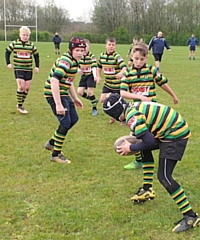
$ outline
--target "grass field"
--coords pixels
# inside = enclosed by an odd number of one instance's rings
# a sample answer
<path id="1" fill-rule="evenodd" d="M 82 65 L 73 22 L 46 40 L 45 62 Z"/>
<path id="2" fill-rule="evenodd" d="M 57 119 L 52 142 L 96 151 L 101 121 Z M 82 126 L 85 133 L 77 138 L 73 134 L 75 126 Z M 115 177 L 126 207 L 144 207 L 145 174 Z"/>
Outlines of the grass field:
<path id="1" fill-rule="evenodd" d="M 5 48 L 9 43 L 0 42 L 1 63 L 0 68 L 1 75 L 0 120 L 0 163 L 0 186 L 1 190 L 0 197 L 0 240 L 62 240 L 66 239 L 75 240 L 180 240 L 184 239 L 195 240 L 200 240 L 200 228 L 178 234 L 172 233 L 173 223 L 182 218 L 182 216 L 177 207 L 165 190 L 159 183 L 155 173 L 154 188 L 156 192 L 156 199 L 141 205 L 133 205 L 130 200 L 134 193 L 142 183 L 142 170 L 125 171 L 122 167 L 132 161 L 133 157 L 120 157 L 113 151 L 113 142 L 120 136 L 129 134 L 129 129 L 116 123 L 108 125 L 109 118 L 103 112 L 98 104 L 99 116 L 91 117 L 91 106 L 87 100 L 83 100 L 84 108 L 78 111 L 80 120 L 69 133 L 64 145 L 63 150 L 67 157 L 72 161 L 72 165 L 63 165 L 50 162 L 50 153 L 44 150 L 43 145 L 52 135 L 58 124 L 43 96 L 43 86 L 52 64 L 56 58 L 52 43 L 37 43 L 36 45 L 40 53 L 41 68 L 39 74 L 34 76 L 31 88 L 25 104 L 25 108 L 29 111 L 29 115 L 22 115 L 16 111 L 16 84 L 13 72 L 7 69 L 4 58 Z M 200 131 L 199 96 L 200 54 L 198 48 L 196 61 L 188 60 L 188 47 L 173 47 L 171 52 L 165 51 L 161 65 L 161 71 L 169 80 L 169 84 L 179 98 L 179 105 L 174 105 L 171 97 L 161 90 L 157 88 L 158 101 L 173 107 L 183 115 L 189 124 L 193 135 L 189 142 L 185 155 L 174 171 L 174 176 L 184 188 L 194 210 L 200 214 L 199 191 L 200 147 Z M 105 49 L 105 45 L 91 44 L 91 50 L 96 56 Z M 126 54 L 130 45 L 118 45 L 117 50 L 127 62 Z M 67 51 L 68 43 L 61 43 L 61 52 Z M 96 95 L 99 99 L 103 82 L 96 89 Z M 149 55 L 149 63 L 154 64 L 153 56 Z M 157 152 L 155 152 L 156 166 L 157 171 Z M 77 76 L 75 84 L 77 88 L 78 80 Z"/>

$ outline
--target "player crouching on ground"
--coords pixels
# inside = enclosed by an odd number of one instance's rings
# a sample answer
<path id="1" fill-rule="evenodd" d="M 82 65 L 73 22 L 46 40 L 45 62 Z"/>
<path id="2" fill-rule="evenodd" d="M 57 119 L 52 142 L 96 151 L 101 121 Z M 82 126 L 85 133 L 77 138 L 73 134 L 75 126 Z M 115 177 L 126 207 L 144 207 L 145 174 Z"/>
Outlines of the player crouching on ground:
<path id="1" fill-rule="evenodd" d="M 177 163 L 182 157 L 187 144 L 188 139 L 191 135 L 188 125 L 178 112 L 168 106 L 152 102 L 142 102 L 129 104 L 118 94 L 110 94 L 105 100 L 103 104 L 103 109 L 105 113 L 119 121 L 126 121 L 126 123 L 137 138 L 142 140 L 142 143 L 130 144 L 127 140 L 125 144 L 118 147 L 118 151 L 120 151 L 122 155 L 126 155 L 132 151 L 142 151 L 143 173 L 143 187 L 141 187 L 131 199 L 134 202 L 144 202 L 149 199 L 153 199 L 155 197 L 155 193 L 152 187 L 153 183 L 154 163 L 154 159 L 152 154 L 152 150 L 159 149 L 159 163 L 157 176 L 159 180 L 175 202 L 183 215 L 183 219 L 177 222 L 172 231 L 177 232 L 185 231 L 189 229 L 200 225 L 200 219 L 196 213 L 192 209 L 183 189 L 178 182 L 173 179 L 172 174 Z"/>

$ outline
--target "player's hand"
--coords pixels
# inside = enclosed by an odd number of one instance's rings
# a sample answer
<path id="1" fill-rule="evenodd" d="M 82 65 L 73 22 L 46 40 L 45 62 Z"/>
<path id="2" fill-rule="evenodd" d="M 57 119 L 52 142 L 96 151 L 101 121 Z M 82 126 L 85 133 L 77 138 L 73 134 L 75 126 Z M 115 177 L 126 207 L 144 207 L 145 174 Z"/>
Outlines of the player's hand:
<path id="1" fill-rule="evenodd" d="M 174 104 L 178 104 L 178 102 L 179 102 L 177 97 L 175 96 L 174 95 L 173 100 Z"/>
<path id="2" fill-rule="evenodd" d="M 83 72 L 79 67 L 78 72 L 80 75 L 83 75 Z"/>
<path id="3" fill-rule="evenodd" d="M 64 108 L 62 104 L 60 105 L 56 105 L 56 113 L 59 115 L 65 115 L 65 112 L 68 110 Z"/>
<path id="4" fill-rule="evenodd" d="M 130 147 L 131 143 L 129 142 L 125 139 L 123 144 L 117 147 L 117 152 L 121 155 L 123 156 L 126 155 L 131 152 Z"/>
<path id="5" fill-rule="evenodd" d="M 37 67 L 35 67 L 35 72 L 36 74 L 39 73 L 39 68 Z"/>
<path id="6" fill-rule="evenodd" d="M 100 84 L 101 78 L 102 77 L 97 77 L 97 81 L 96 79 L 97 84 Z"/>
<path id="7" fill-rule="evenodd" d="M 140 99 L 142 101 L 151 101 L 148 97 L 144 96 L 141 96 Z"/>
<path id="8" fill-rule="evenodd" d="M 7 67 L 10 69 L 12 69 L 12 64 L 8 64 Z"/>
<path id="9" fill-rule="evenodd" d="M 83 108 L 83 104 L 79 98 L 75 98 L 77 99 L 74 99 L 74 103 L 77 108 L 82 109 Z"/>
<path id="10" fill-rule="evenodd" d="M 116 74 L 116 78 L 119 79 L 123 78 L 124 77 L 123 73 L 119 72 L 121 73 Z"/>

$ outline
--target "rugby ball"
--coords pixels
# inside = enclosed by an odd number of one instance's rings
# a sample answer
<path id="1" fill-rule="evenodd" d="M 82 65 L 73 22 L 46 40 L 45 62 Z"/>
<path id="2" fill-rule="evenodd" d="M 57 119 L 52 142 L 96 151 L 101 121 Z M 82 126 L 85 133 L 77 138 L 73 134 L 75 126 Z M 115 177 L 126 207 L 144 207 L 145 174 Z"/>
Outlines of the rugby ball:
<path id="1" fill-rule="evenodd" d="M 117 147 L 123 144 L 124 144 L 125 140 L 124 142 L 125 139 L 132 144 L 136 144 L 141 142 L 143 140 L 138 139 L 134 136 L 130 135 L 127 135 L 123 136 L 117 139 L 114 144 L 114 150 L 119 154 L 121 153 L 117 152 Z M 126 155 L 122 155 L 124 156 L 128 156 L 133 155 L 138 151 L 133 151 L 135 152 L 131 152 Z"/>

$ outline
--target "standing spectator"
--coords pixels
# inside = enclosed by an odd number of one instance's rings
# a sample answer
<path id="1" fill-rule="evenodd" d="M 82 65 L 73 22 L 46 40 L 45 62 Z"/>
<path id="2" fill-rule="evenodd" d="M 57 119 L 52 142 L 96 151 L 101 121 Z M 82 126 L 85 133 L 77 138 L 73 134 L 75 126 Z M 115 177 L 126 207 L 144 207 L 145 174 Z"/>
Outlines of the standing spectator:
<path id="1" fill-rule="evenodd" d="M 138 43 L 138 39 L 135 37 L 134 36 L 132 44 L 131 44 L 127 55 L 127 59 L 129 56 L 128 66 L 131 67 L 133 62 L 132 58 L 130 58 L 130 55 L 134 46 Z"/>
<path id="2" fill-rule="evenodd" d="M 152 47 L 152 51 L 155 61 L 155 65 L 157 69 L 157 72 L 159 75 L 160 71 L 160 64 L 164 50 L 164 48 L 165 46 L 168 51 L 171 51 L 171 49 L 168 43 L 164 37 L 163 39 L 163 34 L 160 30 L 157 35 L 158 36 L 154 36 L 149 43 L 149 51 L 150 51 Z"/>
<path id="3" fill-rule="evenodd" d="M 100 102 L 103 103 L 108 93 L 116 93 L 120 94 L 120 89 L 121 79 L 124 75 L 123 74 L 127 68 L 125 63 L 122 57 L 116 51 L 115 53 L 116 47 L 116 39 L 113 37 L 108 37 L 106 40 L 106 51 L 101 53 L 97 61 L 97 83 L 99 83 L 101 79 L 101 74 L 102 68 L 104 73 L 105 79 L 100 99 Z M 115 122 L 115 119 L 111 118 L 109 123 L 111 124 Z"/>
<path id="4" fill-rule="evenodd" d="M 17 100 L 17 109 L 20 113 L 25 114 L 29 113 L 28 112 L 28 111 L 24 109 L 23 105 L 29 91 L 31 83 L 33 73 L 33 69 L 32 56 L 34 56 L 35 64 L 35 72 L 38 73 L 39 71 L 39 54 L 37 49 L 32 42 L 28 41 L 31 33 L 30 29 L 26 26 L 22 26 L 19 31 L 19 39 L 12 41 L 6 49 L 5 57 L 6 59 L 7 67 L 12 70 L 12 65 L 10 61 L 10 56 L 13 51 L 14 56 L 13 58 L 14 68 L 14 72 L 17 84 L 17 90 L 16 94 Z"/>
<path id="5" fill-rule="evenodd" d="M 89 100 L 91 102 L 92 108 L 92 116 L 96 116 L 98 115 L 97 106 L 98 101 L 95 96 L 94 92 L 94 88 L 96 88 L 96 82 L 97 78 L 96 74 L 97 68 L 97 63 L 95 55 L 91 52 L 90 51 L 90 42 L 88 39 L 84 39 L 86 44 L 86 47 L 84 55 L 80 61 L 79 62 L 79 73 L 81 76 L 77 92 L 82 97 Z M 87 93 L 86 91 L 87 89 Z"/>
<path id="6" fill-rule="evenodd" d="M 54 42 L 55 50 L 55 54 L 60 54 L 60 47 L 61 39 L 57 32 L 56 32 L 52 40 Z"/>
<path id="7" fill-rule="evenodd" d="M 56 60 L 51 69 L 47 80 L 44 87 L 44 95 L 53 112 L 59 123 L 58 127 L 49 141 L 45 144 L 44 148 L 48 150 L 52 151 L 51 160 L 55 162 L 68 164 L 71 163 L 62 153 L 62 147 L 65 139 L 69 130 L 75 125 L 78 120 L 78 115 L 75 106 L 78 108 L 83 108 L 83 105 L 79 98 L 77 97 L 75 89 L 74 84 L 75 77 L 78 70 L 78 61 L 83 57 L 86 45 L 84 40 L 79 37 L 71 37 L 69 44 L 68 52 L 65 52 L 61 57 Z"/>
<path id="8" fill-rule="evenodd" d="M 196 48 L 198 44 L 198 42 L 197 37 L 196 39 L 194 33 L 193 35 L 192 33 L 191 38 L 189 38 L 187 42 L 189 47 L 189 59 L 190 61 L 193 57 L 193 60 L 195 60 L 195 54 Z"/>

